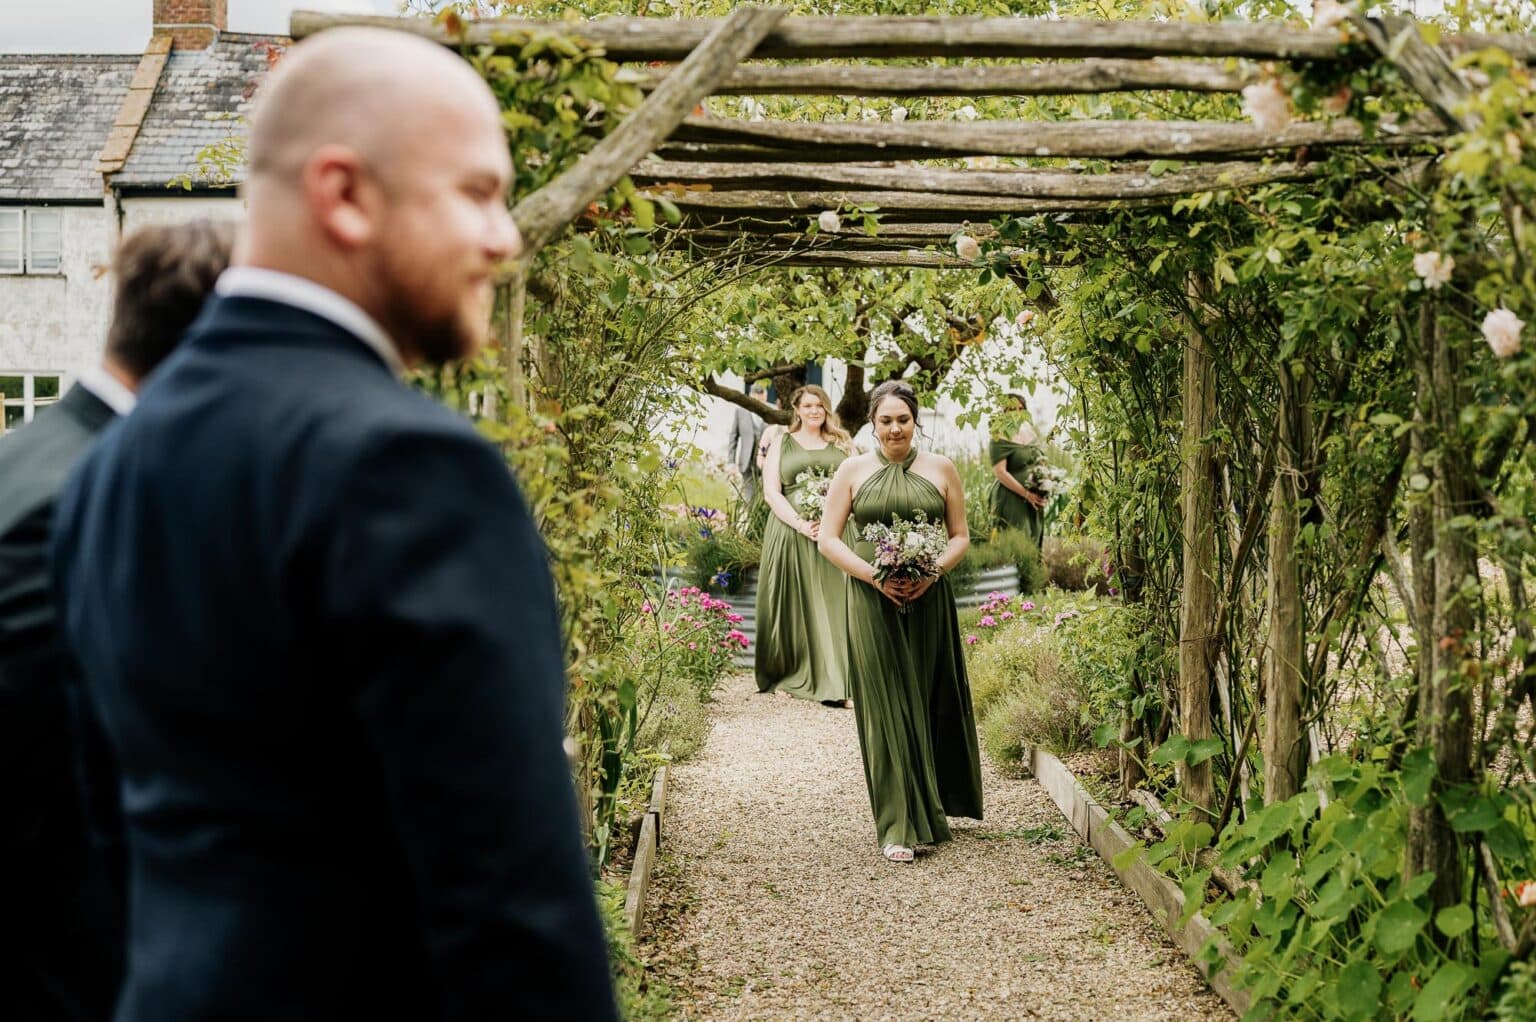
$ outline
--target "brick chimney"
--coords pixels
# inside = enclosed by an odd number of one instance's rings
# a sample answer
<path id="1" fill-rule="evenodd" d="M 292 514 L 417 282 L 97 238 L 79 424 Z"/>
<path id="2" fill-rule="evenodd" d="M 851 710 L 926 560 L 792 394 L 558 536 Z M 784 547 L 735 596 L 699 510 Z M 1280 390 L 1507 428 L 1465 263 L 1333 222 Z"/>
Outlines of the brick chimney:
<path id="1" fill-rule="evenodd" d="M 174 48 L 178 50 L 208 49 L 219 33 L 227 30 L 227 12 L 228 0 L 153 0 L 153 33 L 157 36 L 167 35 L 172 38 Z"/>

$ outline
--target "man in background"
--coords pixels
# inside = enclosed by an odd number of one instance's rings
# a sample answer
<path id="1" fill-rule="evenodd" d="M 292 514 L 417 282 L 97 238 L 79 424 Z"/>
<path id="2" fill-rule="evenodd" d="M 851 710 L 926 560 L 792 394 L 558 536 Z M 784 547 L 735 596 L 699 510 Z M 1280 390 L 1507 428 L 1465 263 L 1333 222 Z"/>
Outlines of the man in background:
<path id="1" fill-rule="evenodd" d="M 465 421 L 399 379 L 404 370 L 470 356 L 485 342 L 496 276 L 522 245 L 506 206 L 512 168 L 498 101 L 466 61 L 421 37 L 373 29 L 333 29 L 296 44 L 265 80 L 251 116 L 243 245 L 208 308 L 127 419 L 89 454 L 60 499 L 55 570 L 66 634 L 120 766 L 133 891 L 127 971 L 117 1022 L 551 1019 L 608 1022 L 616 1017 L 608 959 L 564 741 L 564 644 L 546 550 L 503 457 Z"/>
<path id="2" fill-rule="evenodd" d="M 133 408 L 137 388 L 179 341 L 228 263 L 234 232 L 232 224 L 202 220 L 179 225 L 145 227 L 126 237 L 112 260 L 115 294 L 102 365 L 86 371 L 58 403 L 42 411 L 32 423 L 0 440 L 0 906 L 0 1017 L 38 1022 L 108 1018 L 122 977 L 124 896 L 120 845 L 116 839 L 116 781 L 71 683 L 58 642 L 48 568 L 48 547 L 55 502 L 68 471 L 104 427 Z M 86 772 L 95 783 L 88 793 L 81 788 Z M 85 797 L 93 800 L 88 827 Z"/>
<path id="3" fill-rule="evenodd" d="M 740 474 L 742 481 L 744 505 L 751 506 L 760 487 L 761 461 L 758 457 L 758 446 L 764 430 L 764 423 L 755 413 L 743 407 L 734 406 L 733 422 L 728 442 L 727 453 L 728 463 L 734 466 Z M 750 387 L 749 396 L 764 403 L 767 398 L 767 388 L 762 382 L 756 382 Z"/>

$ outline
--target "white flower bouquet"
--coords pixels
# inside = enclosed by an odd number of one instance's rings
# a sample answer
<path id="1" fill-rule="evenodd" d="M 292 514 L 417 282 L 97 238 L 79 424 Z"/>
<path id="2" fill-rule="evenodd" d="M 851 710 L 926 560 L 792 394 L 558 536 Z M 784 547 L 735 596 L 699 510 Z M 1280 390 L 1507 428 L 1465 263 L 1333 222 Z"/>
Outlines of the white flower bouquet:
<path id="1" fill-rule="evenodd" d="M 1061 468 L 1049 465 L 1042 460 L 1032 467 L 1024 483 L 1026 488 L 1047 497 L 1055 496 L 1065 488 L 1066 480 L 1066 472 Z"/>
<path id="2" fill-rule="evenodd" d="M 948 546 L 948 533 L 942 522 L 930 521 L 920 510 L 912 520 L 896 518 L 889 524 L 877 522 L 865 526 L 861 533 L 863 540 L 874 546 L 874 578 L 878 583 L 893 578 L 900 580 L 917 581 L 939 574 L 939 559 Z M 903 604 L 901 609 L 904 613 L 907 608 Z"/>
<path id="3" fill-rule="evenodd" d="M 799 515 L 808 521 L 820 521 L 824 513 L 827 495 L 830 485 L 831 477 L 826 470 L 818 466 L 806 470 L 797 477 L 795 483 L 798 488 L 791 498 L 791 503 Z"/>

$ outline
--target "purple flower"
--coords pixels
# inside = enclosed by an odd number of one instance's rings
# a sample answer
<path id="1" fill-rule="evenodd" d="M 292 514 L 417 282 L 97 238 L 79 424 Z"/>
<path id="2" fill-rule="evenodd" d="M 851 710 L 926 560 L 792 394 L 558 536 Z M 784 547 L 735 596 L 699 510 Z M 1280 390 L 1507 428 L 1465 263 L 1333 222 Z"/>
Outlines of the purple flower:
<path id="1" fill-rule="evenodd" d="M 1000 616 L 1003 621 L 1014 619 L 1015 615 L 1010 611 L 1004 611 Z"/>
<path id="2" fill-rule="evenodd" d="M 966 636 L 965 641 L 966 645 L 975 645 L 979 640 L 975 633 L 970 635 Z"/>
<path id="3" fill-rule="evenodd" d="M 996 619 L 990 615 L 986 615 L 981 617 L 978 623 L 980 627 L 994 627 L 997 623 Z"/>
<path id="4" fill-rule="evenodd" d="M 1027 612 L 1035 610 L 1035 604 L 1031 601 L 1026 600 L 1020 605 L 1021 612 Z"/>

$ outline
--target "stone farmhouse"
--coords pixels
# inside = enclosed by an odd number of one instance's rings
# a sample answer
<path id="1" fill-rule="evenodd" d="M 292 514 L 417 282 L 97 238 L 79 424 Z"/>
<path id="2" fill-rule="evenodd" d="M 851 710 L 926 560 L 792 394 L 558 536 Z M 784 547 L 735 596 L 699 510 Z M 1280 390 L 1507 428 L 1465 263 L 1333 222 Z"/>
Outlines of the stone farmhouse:
<path id="1" fill-rule="evenodd" d="M 59 398 L 76 374 L 100 358 L 112 287 L 104 270 L 119 236 L 139 225 L 210 215 L 239 216 L 233 181 L 212 179 L 197 165 L 199 151 L 242 133 L 242 117 L 263 74 L 290 41 L 282 37 L 227 32 L 227 0 L 153 0 L 155 32 L 142 55 L 0 55 L 0 402 L 4 402 L 0 433 L 30 420 L 39 408 Z"/>

